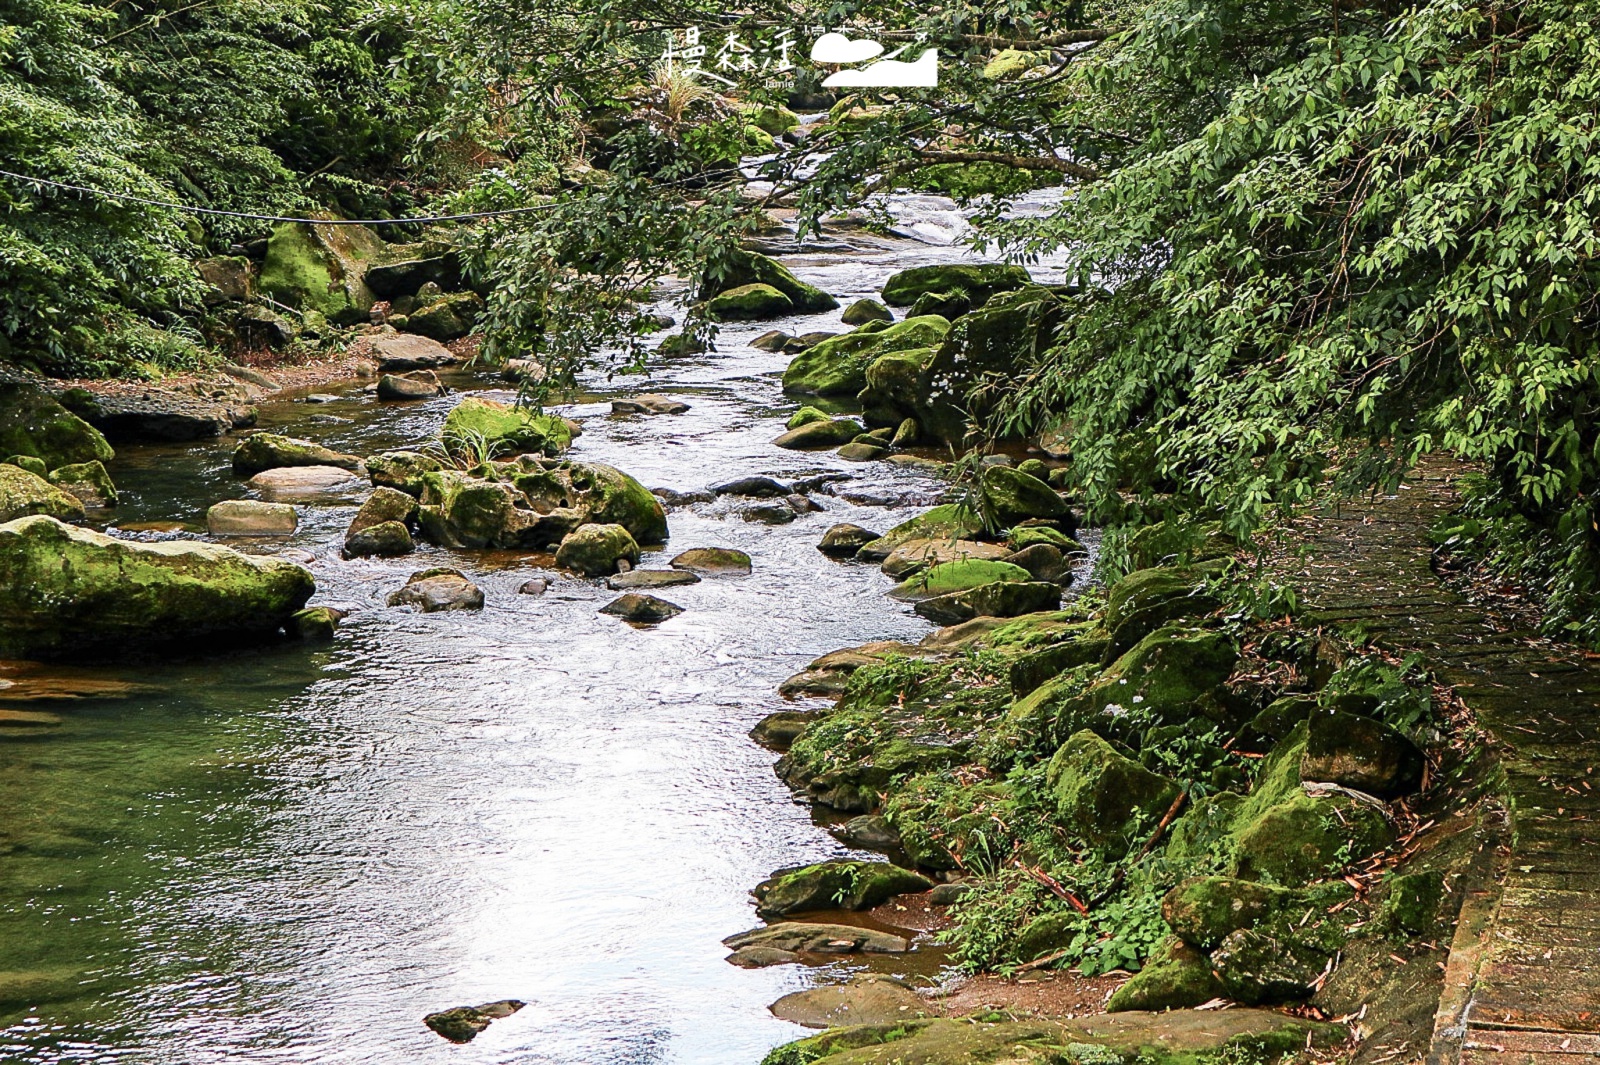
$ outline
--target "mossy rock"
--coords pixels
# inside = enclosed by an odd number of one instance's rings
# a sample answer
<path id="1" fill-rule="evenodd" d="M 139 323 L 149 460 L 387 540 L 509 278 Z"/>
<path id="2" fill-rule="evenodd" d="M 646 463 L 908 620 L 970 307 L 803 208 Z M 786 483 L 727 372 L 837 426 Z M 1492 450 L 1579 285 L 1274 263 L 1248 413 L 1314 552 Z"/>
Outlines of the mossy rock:
<path id="1" fill-rule="evenodd" d="M 88 462 L 64 465 L 57 468 L 49 474 L 48 481 L 74 496 L 85 506 L 102 508 L 116 506 L 120 497 L 108 472 L 100 461 L 92 460 Z"/>
<path id="2" fill-rule="evenodd" d="M 33 456 L 23 455 L 11 455 L 4 460 L 4 464 L 15 466 L 38 477 L 48 479 L 48 466 L 43 460 Z"/>
<path id="3" fill-rule="evenodd" d="M 1222 603 L 1208 588 L 1209 573 L 1203 569 L 1163 567 L 1132 572 L 1113 584 L 1107 591 L 1104 625 L 1112 633 L 1114 651 L 1120 654 L 1160 627 L 1181 619 L 1195 619 L 1214 613 Z"/>
<path id="4" fill-rule="evenodd" d="M 1012 80 L 1019 77 L 1028 70 L 1049 65 L 1051 60 L 1049 51 L 1028 51 L 1010 48 L 1000 51 L 987 62 L 982 72 L 984 78 L 997 81 Z"/>
<path id="5" fill-rule="evenodd" d="M 908 306 L 925 293 L 961 290 L 971 294 L 976 304 L 996 293 L 1017 289 L 1032 284 L 1032 279 L 1024 267 L 999 264 L 939 264 L 912 268 L 897 272 L 888 278 L 883 289 L 883 301 L 890 306 Z"/>
<path id="6" fill-rule="evenodd" d="M 1430 936 L 1439 928 L 1442 908 L 1446 894 L 1443 874 L 1437 870 L 1424 870 L 1407 873 L 1396 873 L 1389 876 L 1385 883 L 1387 893 L 1379 910 L 1380 922 L 1391 931 L 1420 936 Z"/>
<path id="7" fill-rule="evenodd" d="M 1295 897 L 1286 889 L 1231 877 L 1201 876 L 1188 879 L 1174 887 L 1163 899 L 1162 914 L 1169 928 L 1184 942 L 1201 951 L 1213 951 L 1227 936 L 1240 929 L 1253 927 L 1277 912 Z"/>
<path id="8" fill-rule="evenodd" d="M 9 522 L 15 519 L 35 515 L 43 515 L 62 520 L 81 520 L 84 516 L 84 507 L 79 498 L 46 480 L 15 465 L 0 463 L 0 522 Z"/>
<path id="9" fill-rule="evenodd" d="M 103 435 L 86 421 L 69 411 L 43 388 L 26 383 L 0 383 L 0 454 L 31 457 L 43 461 L 47 471 L 63 465 L 94 461 L 107 462 L 114 457 L 113 449 Z"/>
<path id="10" fill-rule="evenodd" d="M 828 396 L 855 396 L 867 386 L 866 369 L 872 362 L 891 352 L 929 348 L 941 342 L 951 326 L 947 319 L 932 315 L 908 319 L 876 329 L 868 328 L 879 323 L 870 323 L 849 333 L 822 341 L 795 357 L 783 374 L 783 388 L 786 393 Z"/>
<path id="11" fill-rule="evenodd" d="M 1265 880 L 1296 887 L 1339 872 L 1389 846 L 1395 839 L 1394 829 L 1383 813 L 1366 803 L 1341 795 L 1311 795 L 1300 792 L 1266 809 L 1236 829 L 1234 871 L 1240 877 Z"/>
<path id="12" fill-rule="evenodd" d="M 826 418 L 822 420 L 812 420 L 787 431 L 772 442 L 777 446 L 789 450 L 811 450 L 836 447 L 850 443 L 861 434 L 862 426 L 853 420 L 842 418 Z"/>
<path id="13" fill-rule="evenodd" d="M 869 424 L 896 426 L 908 420 L 915 422 L 922 369 L 934 353 L 930 347 L 891 352 L 872 360 L 865 369 L 865 387 L 856 395 Z"/>
<path id="14" fill-rule="evenodd" d="M 833 420 L 832 416 L 816 407 L 812 406 L 803 406 L 786 421 L 786 430 L 795 430 L 807 425 Z"/>
<path id="15" fill-rule="evenodd" d="M 1200 522 L 1179 518 L 1174 518 L 1141 527 L 1128 536 L 1125 549 L 1134 570 L 1188 565 L 1230 557 L 1240 548 L 1239 542 L 1224 532 L 1220 521 Z"/>
<path id="16" fill-rule="evenodd" d="M 257 432 L 248 437 L 237 446 L 232 457 L 232 466 L 236 475 L 247 477 L 271 469 L 290 467 L 325 466 L 358 471 L 363 465 L 360 457 L 336 452 L 314 442 L 267 432 Z"/>
<path id="17" fill-rule="evenodd" d="M 793 313 L 794 305 L 790 298 L 772 286 L 763 284 L 750 284 L 727 290 L 707 302 L 705 309 L 709 317 L 719 321 L 742 321 L 774 318 Z"/>
<path id="18" fill-rule="evenodd" d="M 1159 944 L 1134 977 L 1118 989 L 1107 1002 L 1106 1010 L 1111 1013 L 1134 1010 L 1149 1011 L 1193 1008 L 1220 996 L 1221 984 L 1213 974 L 1210 962 L 1206 955 L 1174 935 Z"/>
<path id="19" fill-rule="evenodd" d="M 1008 823 L 1014 819 L 1014 793 L 1010 783 L 989 781 L 977 784 L 957 784 L 948 773 L 914 777 L 898 785 L 885 801 L 884 816 L 895 835 L 895 843 L 908 860 L 919 868 L 954 871 L 993 845 L 996 822 Z"/>
<path id="20" fill-rule="evenodd" d="M 1057 608 L 1061 601 L 1061 587 L 1054 583 L 1029 579 L 993 581 L 963 590 L 950 592 L 923 599 L 916 604 L 915 613 L 939 625 L 957 624 L 979 617 L 1014 617 Z"/>
<path id="21" fill-rule="evenodd" d="M 527 408 L 469 396 L 456 405 L 447 416 L 441 434 L 442 441 L 451 452 L 470 454 L 485 458 L 522 454 L 559 455 L 570 446 L 572 430 L 565 420 L 553 415 L 537 413 Z"/>
<path id="22" fill-rule="evenodd" d="M 865 561 L 883 561 L 897 548 L 914 539 L 947 539 L 951 540 L 972 539 L 983 534 L 982 522 L 968 510 L 956 504 L 941 504 L 923 514 L 892 527 L 881 537 L 863 546 L 857 556 Z"/>
<path id="23" fill-rule="evenodd" d="M 120 652 L 156 644 L 194 645 L 215 641 L 265 638 L 279 632 L 315 590 L 311 573 L 299 566 L 273 558 L 249 556 L 217 545 L 186 541 L 149 544 L 127 542 L 35 515 L 0 525 L 0 655 L 11 657 L 73 657 L 89 653 Z"/>
<path id="24" fill-rule="evenodd" d="M 260 291 L 278 301 L 301 310 L 318 312 L 337 325 L 353 325 L 364 321 L 377 297 L 363 280 L 367 265 L 384 257 L 387 246 L 373 231 L 363 226 L 292 223 L 282 223 L 274 229 L 268 241 L 266 258 L 256 285 Z"/>
<path id="25" fill-rule="evenodd" d="M 375 487 L 385 487 L 395 489 L 414 497 L 422 495 L 424 475 L 443 469 L 443 464 L 435 458 L 415 452 L 397 451 L 373 456 L 365 461 L 369 478 Z"/>
<path id="26" fill-rule="evenodd" d="M 586 576 L 603 576 L 617 572 L 619 561 L 624 560 L 636 565 L 641 555 L 640 548 L 626 528 L 616 524 L 590 524 L 582 526 L 570 533 L 562 541 L 554 557 L 558 566 Z"/>
<path id="27" fill-rule="evenodd" d="M 887 323 L 894 321 L 894 315 L 888 308 L 878 301 L 868 298 L 863 298 L 853 303 L 843 311 L 841 320 L 847 325 L 860 325 L 873 321 L 879 321 Z"/>
<path id="28" fill-rule="evenodd" d="M 757 901 L 757 915 L 768 920 L 797 913 L 836 909 L 855 910 L 869 909 L 896 895 L 925 892 L 933 887 L 933 882 L 916 873 L 885 862 L 837 860 L 820 863 L 797 869 L 781 871 L 757 886 L 752 893 Z"/>
<path id="29" fill-rule="evenodd" d="M 1031 575 L 1022 567 L 1001 561 L 975 558 L 964 558 L 936 564 L 908 578 L 889 592 L 892 597 L 905 600 L 917 600 L 967 590 L 998 581 L 1031 581 Z"/>
<path id="30" fill-rule="evenodd" d="M 1181 789 L 1175 782 L 1159 776 L 1119 752 L 1097 734 L 1085 729 L 1071 736 L 1052 758 L 1047 769 L 1047 781 L 1061 825 L 1070 834 L 1113 857 L 1122 857 L 1139 838 L 1145 837 L 1175 801 Z"/>
<path id="31" fill-rule="evenodd" d="M 1065 500 L 1045 482 L 1018 470 L 1003 466 L 990 466 L 981 474 L 980 487 L 986 506 L 1001 526 L 1010 526 L 1029 519 L 1043 519 L 1072 526 L 1073 520 L 1071 511 Z"/>
<path id="32" fill-rule="evenodd" d="M 800 119 L 794 112 L 781 105 L 760 104 L 746 106 L 743 110 L 747 121 L 772 137 L 777 137 L 800 126 Z"/>
<path id="33" fill-rule="evenodd" d="M 473 291 L 445 295 L 410 313 L 404 327 L 406 332 L 420 335 L 444 343 L 465 337 L 472 332 L 484 310 L 484 300 Z"/>
<path id="34" fill-rule="evenodd" d="M 1009 678 L 1013 699 L 1022 701 L 1043 686 L 1072 669 L 1101 662 L 1110 642 L 1096 622 L 1076 622 L 1077 635 L 1043 647 L 1021 653 L 1009 665 Z"/>
<path id="35" fill-rule="evenodd" d="M 817 313 L 837 309 L 838 301 L 820 289 L 801 281 L 783 265 L 770 257 L 740 249 L 732 253 L 729 272 L 719 280 L 710 283 L 700 294 L 700 298 L 709 300 L 729 290 L 752 284 L 767 285 L 788 297 L 797 313 Z"/>
<path id="36" fill-rule="evenodd" d="M 940 742 L 942 738 L 920 721 L 904 730 L 881 708 L 839 708 L 814 722 L 776 765 L 779 778 L 817 804 L 847 813 L 874 813 L 888 784 L 896 778 L 935 771 L 966 761 L 968 745 L 962 743 Z"/>
<path id="37" fill-rule="evenodd" d="M 1425 759 L 1420 749 L 1408 738 L 1387 724 L 1372 718 L 1336 710 L 1319 708 L 1308 716 L 1307 746 L 1301 762 L 1300 772 L 1303 780 L 1331 782 L 1386 799 L 1393 799 L 1408 795 L 1420 789 L 1425 769 Z"/>
<path id="38" fill-rule="evenodd" d="M 1116 696 L 1125 704 L 1139 705 L 1148 713 L 1169 721 L 1186 721 L 1206 711 L 1200 701 L 1228 678 L 1238 661 L 1239 652 L 1231 637 L 1224 632 L 1173 625 L 1152 632 L 1121 656 L 1105 671 L 1096 687 Z"/>
<path id="39" fill-rule="evenodd" d="M 1081 545 L 1069 534 L 1056 527 L 1048 525 L 1020 525 L 1010 530 L 1006 538 L 1014 550 L 1023 550 L 1037 544 L 1045 544 L 1056 547 L 1064 553 L 1081 550 Z"/>
<path id="40" fill-rule="evenodd" d="M 958 319 L 924 365 L 919 379 L 916 410 L 912 412 L 930 440 L 956 447 L 965 445 L 971 423 L 981 424 L 994 410 L 994 404 L 1004 391 L 991 386 L 1010 381 L 1030 372 L 1055 341 L 1056 328 L 1072 302 L 1039 285 L 1012 292 L 1000 292 Z"/>
<path id="41" fill-rule="evenodd" d="M 1244 929 L 1230 934 L 1211 956 L 1212 964 L 1228 997 L 1247 1005 L 1290 1002 L 1307 997 L 1313 993 L 1332 962 L 1329 955 L 1298 939 L 1276 936 L 1257 929 Z"/>
<path id="42" fill-rule="evenodd" d="M 415 545 L 408 526 L 401 521 L 389 520 L 366 526 L 347 535 L 342 550 L 342 555 L 347 559 L 362 557 L 397 557 L 412 553 Z"/>

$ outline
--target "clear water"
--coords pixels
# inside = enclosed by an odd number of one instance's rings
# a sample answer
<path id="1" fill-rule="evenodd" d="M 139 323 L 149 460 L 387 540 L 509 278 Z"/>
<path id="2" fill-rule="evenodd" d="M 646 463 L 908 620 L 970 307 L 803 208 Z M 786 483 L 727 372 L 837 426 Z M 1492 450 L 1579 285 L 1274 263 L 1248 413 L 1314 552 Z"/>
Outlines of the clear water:
<path id="1" fill-rule="evenodd" d="M 778 387 L 785 359 L 747 346 L 761 329 L 839 328 L 837 313 L 725 330 L 718 352 L 668 364 L 647 379 L 595 380 L 593 399 L 568 410 L 585 425 L 573 457 L 616 464 L 650 485 L 692 490 L 747 473 L 788 477 L 840 469 L 899 505 L 861 507 L 821 494 L 826 510 L 778 528 L 742 522 L 727 500 L 670 512 L 671 543 L 646 566 L 693 546 L 735 546 L 753 555 L 755 573 L 666 591 L 687 612 L 655 629 L 637 630 L 595 611 L 614 596 L 597 582 L 561 578 L 542 599 L 516 593 L 549 559 L 422 550 L 406 560 L 341 561 L 337 551 L 356 500 L 302 507 L 302 527 L 287 547 L 311 554 L 320 601 L 355 607 L 333 645 L 281 647 L 189 661 L 137 662 L 111 673 L 160 687 L 156 695 L 55 705 L 65 722 L 53 731 L 0 730 L 0 1061 L 34 1063 L 509 1063 L 754 1065 L 767 1048 L 804 1033 L 767 1013 L 770 1001 L 818 977 L 797 966 L 747 972 L 725 964 L 721 938 L 757 924 L 747 890 L 776 867 L 846 853 L 772 775 L 773 756 L 747 739 L 747 729 L 781 703 L 774 686 L 819 653 L 877 638 L 918 639 L 929 626 L 882 595 L 889 583 L 874 567 L 828 562 L 813 546 L 828 526 L 843 520 L 883 529 L 935 498 L 938 484 L 901 468 L 784 451 L 770 445 L 795 405 Z M 126 497 L 118 521 L 200 520 L 210 502 L 247 493 L 228 470 L 231 441 L 125 449 L 113 472 Z M 429 439 L 456 398 L 381 407 L 349 385 L 332 404 L 278 403 L 263 409 L 262 424 L 363 454 Z M 908 243 L 865 255 L 792 260 L 799 274 L 848 300 L 876 293 L 889 271 L 957 254 Z M 382 605 L 411 571 L 446 562 L 467 571 L 488 594 L 484 612 L 416 615 Z M 447 1043 L 421 1026 L 425 1012 L 510 997 L 530 1004 L 463 1047 Z M 649 389 L 679 392 L 694 408 L 682 417 L 612 418 L 606 398 Z M 458 388 L 494 390 L 494 380 L 461 375 Z"/>

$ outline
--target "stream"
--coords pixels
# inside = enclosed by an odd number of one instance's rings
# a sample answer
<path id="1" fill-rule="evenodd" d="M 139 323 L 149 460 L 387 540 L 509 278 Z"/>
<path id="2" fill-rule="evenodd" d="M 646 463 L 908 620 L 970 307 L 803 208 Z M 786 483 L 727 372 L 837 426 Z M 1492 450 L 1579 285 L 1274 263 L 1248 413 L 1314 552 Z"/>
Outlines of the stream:
<path id="1" fill-rule="evenodd" d="M 554 572 L 548 557 L 421 548 L 406 559 L 342 561 L 338 549 L 361 494 L 301 506 L 301 529 L 285 544 L 250 548 L 309 553 L 321 602 L 353 608 L 333 644 L 280 646 L 190 660 L 135 662 L 109 672 L 153 689 L 136 697 L 49 705 L 66 720 L 49 732 L 0 737 L 0 1060 L 19 1063 L 515 1063 L 755 1065 L 768 1048 L 806 1033 L 768 1014 L 773 999 L 864 963 L 743 970 L 727 964 L 721 938 L 758 924 L 747 890 L 777 868 L 850 854 L 772 774 L 773 756 L 746 736 L 754 722 L 783 705 L 775 686 L 823 652 L 876 639 L 920 639 L 932 626 L 883 595 L 891 583 L 874 566 L 828 561 L 814 546 L 829 525 L 849 521 L 881 531 L 936 501 L 941 484 L 912 468 L 774 448 L 795 402 L 780 393 L 786 357 L 748 346 L 765 329 L 843 331 L 838 312 L 724 327 L 715 352 L 654 365 L 648 377 L 595 378 L 565 413 L 584 425 L 571 457 L 614 464 L 650 486 L 688 491 L 752 473 L 787 479 L 838 471 L 852 478 L 813 496 L 825 509 L 780 527 L 741 521 L 734 498 L 670 509 L 671 543 L 645 556 L 649 568 L 692 546 L 728 546 L 749 552 L 755 572 L 666 591 L 686 613 L 655 628 L 636 629 L 596 611 L 616 595 L 598 581 L 560 577 L 544 597 L 517 594 L 525 579 Z M 358 381 L 315 389 L 327 403 L 290 396 L 261 405 L 260 426 L 364 455 L 427 441 L 463 392 L 511 396 L 489 373 L 450 374 L 454 395 L 410 404 L 377 404 Z M 234 439 L 188 445 L 122 447 L 111 471 L 124 497 L 113 524 L 201 520 L 208 504 L 247 493 L 229 466 Z M 948 200 L 907 199 L 908 239 L 876 238 L 784 258 L 798 275 L 847 303 L 877 293 L 894 270 L 968 257 L 946 239 L 958 221 Z M 485 610 L 421 615 L 383 605 L 410 573 L 434 565 L 458 566 L 486 591 Z M 506 998 L 529 1003 L 464 1046 L 450 1045 L 421 1025 L 426 1012 Z M 610 398 L 644 391 L 672 392 L 693 408 L 678 416 L 611 416 Z M 926 944 L 890 970 L 937 977 L 940 955 Z"/>

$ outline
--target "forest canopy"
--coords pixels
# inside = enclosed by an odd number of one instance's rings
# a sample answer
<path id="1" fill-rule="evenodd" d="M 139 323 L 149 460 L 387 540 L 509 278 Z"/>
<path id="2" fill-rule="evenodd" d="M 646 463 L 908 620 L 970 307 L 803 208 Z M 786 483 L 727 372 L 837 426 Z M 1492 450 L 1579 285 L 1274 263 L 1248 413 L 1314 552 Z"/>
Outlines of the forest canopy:
<path id="1" fill-rule="evenodd" d="M 364 218 L 544 205 L 547 209 L 454 231 L 487 301 L 487 356 L 534 354 L 570 374 L 595 359 L 642 359 L 641 298 L 666 273 L 714 286 L 780 197 L 811 227 L 843 209 L 879 210 L 885 191 L 942 190 L 976 206 L 977 239 L 1021 262 L 1064 255 L 1074 291 L 1043 356 L 986 383 L 989 437 L 1064 431 L 1072 440 L 1075 491 L 1105 523 L 1205 510 L 1246 533 L 1282 504 L 1391 483 L 1420 455 L 1442 448 L 1481 465 L 1487 477 L 1447 540 L 1490 561 L 1546 598 L 1551 627 L 1599 645 L 1600 521 L 1590 500 L 1600 480 L 1595 339 L 1600 3 L 1130 0 L 982 4 L 802 3 L 760 8 L 645 0 L 374 3 L 0 0 L 0 155 L 9 171 L 169 202 L 267 215 L 316 211 Z M 215 345 L 192 262 L 264 237 L 262 224 L 101 199 L 0 178 L 0 344 L 16 359 L 58 375 L 149 372 L 197 365 Z M 941 50 L 940 86 L 822 97 L 804 47 L 824 28 Z M 662 58 L 693 31 L 705 42 L 708 74 L 726 42 L 794 34 L 793 61 L 696 76 Z M 1053 211 L 1010 218 L 1006 198 L 1043 185 L 1065 186 Z M 789 104 L 833 112 L 801 136 L 780 136 Z M 745 194 L 753 156 L 774 192 L 765 200 Z"/>

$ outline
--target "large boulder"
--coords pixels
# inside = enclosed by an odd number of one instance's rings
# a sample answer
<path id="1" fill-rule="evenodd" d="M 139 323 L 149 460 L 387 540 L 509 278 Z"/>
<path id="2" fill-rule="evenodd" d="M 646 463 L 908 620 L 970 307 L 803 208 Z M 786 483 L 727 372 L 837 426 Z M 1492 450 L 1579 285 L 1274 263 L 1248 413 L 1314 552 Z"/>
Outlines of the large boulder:
<path id="1" fill-rule="evenodd" d="M 893 1025 L 935 1013 L 937 1007 L 898 979 L 871 973 L 856 976 L 847 984 L 821 986 L 788 994 L 773 1003 L 770 1010 L 777 1018 L 810 1028 L 823 1029 L 845 1025 L 868 1024 Z"/>
<path id="2" fill-rule="evenodd" d="M 316 311 L 338 325 L 352 325 L 365 321 L 376 297 L 363 278 L 369 263 L 383 258 L 387 247 L 377 234 L 364 226 L 294 223 L 284 223 L 275 228 L 268 242 L 267 253 L 257 284 L 258 290 L 282 303 L 304 311 Z"/>
<path id="3" fill-rule="evenodd" d="M 1073 526 L 1072 514 L 1066 501 L 1044 481 L 1014 468 L 1003 466 L 990 466 L 982 472 L 980 487 L 987 508 L 1003 527 L 1033 518 L 1044 519 Z"/>
<path id="4" fill-rule="evenodd" d="M 315 589 L 312 576 L 305 568 L 277 559 L 248 556 L 218 545 L 193 542 L 131 543 L 36 515 L 0 525 L 0 655 L 8 657 L 72 657 L 159 644 L 180 644 L 189 649 L 209 641 L 268 637 L 278 632 L 305 604 Z"/>
<path id="5" fill-rule="evenodd" d="M 848 418 L 831 418 L 823 420 L 806 422 L 783 433 L 772 442 L 777 446 L 788 450 L 808 450 L 839 447 L 851 443 L 863 430 L 860 424 Z"/>
<path id="6" fill-rule="evenodd" d="M 1108 588 L 1105 612 L 1105 627 L 1111 632 L 1116 653 L 1126 651 L 1152 632 L 1174 621 L 1198 618 L 1212 613 L 1221 605 L 1220 600 L 1208 587 L 1209 575 L 1205 570 L 1186 567 L 1170 567 L 1134 571 Z"/>
<path id="7" fill-rule="evenodd" d="M 377 297 L 390 300 L 415 294 L 425 284 L 432 283 L 447 291 L 458 288 L 462 283 L 461 264 L 458 254 L 441 246 L 410 245 L 392 247 L 387 251 L 386 260 L 369 266 L 365 274 L 366 284 Z"/>
<path id="8" fill-rule="evenodd" d="M 65 407 L 43 388 L 33 384 L 0 381 L 0 455 L 23 455 L 42 459 L 48 470 L 69 464 L 93 461 L 109 461 L 114 453 L 106 439 L 98 430 Z"/>
<path id="9" fill-rule="evenodd" d="M 940 625 L 955 625 L 980 617 L 1009 618 L 1059 608 L 1061 600 L 1061 587 L 1055 583 L 1026 580 L 1018 581 L 1006 580 L 983 584 L 970 589 L 943 594 L 916 602 L 915 611 L 919 616 Z"/>
<path id="10" fill-rule="evenodd" d="M 50 483 L 74 496 L 86 507 L 105 508 L 115 506 L 118 502 L 119 496 L 112 479 L 102 463 L 96 460 L 59 466 L 48 475 Z"/>
<path id="11" fill-rule="evenodd" d="M 976 305 L 998 293 L 1023 288 L 1033 281 L 1024 267 L 999 264 L 939 264 L 905 269 L 889 276 L 883 290 L 884 302 L 892 306 L 908 306 L 925 294 L 960 292 L 967 294 Z"/>
<path id="12" fill-rule="evenodd" d="M 475 326 L 484 309 L 484 300 L 475 293 L 469 291 L 442 296 L 415 310 L 406 319 L 404 330 L 440 342 L 447 342 L 467 336 Z"/>
<path id="13" fill-rule="evenodd" d="M 1211 963 L 1228 996 L 1246 1005 L 1283 1002 L 1307 997 L 1315 991 L 1331 966 L 1333 959 L 1313 946 L 1293 938 L 1276 936 L 1258 929 L 1244 929 L 1230 934 L 1212 955 Z"/>
<path id="14" fill-rule="evenodd" d="M 1047 783 L 1054 796 L 1059 823 L 1072 835 L 1116 858 L 1125 854 L 1152 831 L 1180 793 L 1179 785 L 1123 755 L 1096 734 L 1085 729 L 1071 736 L 1052 758 L 1047 769 Z"/>
<path id="15" fill-rule="evenodd" d="M 881 537 L 864 545 L 859 549 L 857 557 L 864 561 L 884 562 L 898 547 L 911 541 L 964 540 L 982 535 L 983 529 L 981 519 L 969 509 L 956 504 L 943 504 L 932 508 L 923 514 L 893 526 Z"/>
<path id="16" fill-rule="evenodd" d="M 1425 766 L 1423 753 L 1411 740 L 1381 721 L 1353 713 L 1321 708 L 1310 714 L 1307 744 L 1300 768 L 1302 780 L 1334 783 L 1386 799 L 1394 799 L 1413 793 L 1421 787 Z"/>
<path id="17" fill-rule="evenodd" d="M 81 520 L 84 516 L 84 507 L 79 498 L 33 473 L 11 464 L 0 464 L 0 523 L 32 515 L 43 515 L 64 520 Z"/>
<path id="18" fill-rule="evenodd" d="M 411 334 L 395 334 L 376 337 L 370 343 L 370 350 L 381 372 L 398 373 L 436 369 L 457 363 L 459 359 L 440 343 L 430 338 Z"/>
<path id="19" fill-rule="evenodd" d="M 891 324 L 869 323 L 845 334 L 822 341 L 796 356 L 783 373 L 783 386 L 785 393 L 830 396 L 855 396 L 867 386 L 866 367 L 890 352 L 930 348 L 940 343 L 951 328 L 949 321 L 936 315 L 926 315 Z"/>
<path id="20" fill-rule="evenodd" d="M 965 591 L 995 582 L 1028 582 L 1032 576 L 1020 567 L 999 560 L 971 557 L 937 563 L 906 578 L 890 592 L 892 598 L 914 601 Z"/>
<path id="21" fill-rule="evenodd" d="M 1221 987 L 1205 954 L 1177 937 L 1169 937 L 1155 949 L 1134 977 L 1118 989 L 1107 1002 L 1106 1011 L 1112 1013 L 1134 1010 L 1147 1011 L 1193 1008 L 1218 997 Z"/>
<path id="22" fill-rule="evenodd" d="M 820 289 L 799 280 L 783 265 L 765 255 L 738 249 L 729 258 L 729 271 L 722 277 L 706 284 L 700 293 L 701 299 L 711 299 L 729 290 L 754 284 L 767 285 L 788 297 L 797 313 L 816 313 L 836 309 L 839 305 L 834 298 Z"/>
<path id="23" fill-rule="evenodd" d="M 287 467 L 325 466 L 357 471 L 362 468 L 362 460 L 357 456 L 339 453 L 314 442 L 267 432 L 254 433 L 240 443 L 234 452 L 232 464 L 235 475 L 250 476 L 266 470 Z"/>
<path id="24" fill-rule="evenodd" d="M 447 416 L 441 435 L 445 445 L 451 452 L 486 459 L 522 454 L 558 455 L 570 446 L 573 430 L 564 420 L 554 415 L 541 414 L 527 408 L 469 396 L 456 405 Z"/>
<path id="25" fill-rule="evenodd" d="M 212 438 L 256 424 L 256 408 L 240 398 L 202 396 L 167 388 L 148 388 L 135 391 L 96 395 L 82 389 L 75 389 L 63 394 L 62 401 L 108 439 L 118 442 L 180 442 Z"/>
<path id="26" fill-rule="evenodd" d="M 1294 894 L 1283 888 L 1219 875 L 1187 878 L 1167 893 L 1162 902 L 1162 915 L 1169 928 L 1184 942 L 1201 951 L 1212 951 L 1233 932 L 1256 925 L 1270 917 L 1294 898 Z"/>
<path id="27" fill-rule="evenodd" d="M 369 478 L 375 487 L 386 487 L 396 489 L 414 497 L 422 495 L 424 475 L 443 469 L 443 464 L 435 458 L 415 452 L 396 451 L 383 453 L 369 458 L 366 463 Z"/>

